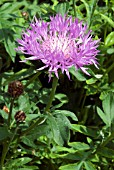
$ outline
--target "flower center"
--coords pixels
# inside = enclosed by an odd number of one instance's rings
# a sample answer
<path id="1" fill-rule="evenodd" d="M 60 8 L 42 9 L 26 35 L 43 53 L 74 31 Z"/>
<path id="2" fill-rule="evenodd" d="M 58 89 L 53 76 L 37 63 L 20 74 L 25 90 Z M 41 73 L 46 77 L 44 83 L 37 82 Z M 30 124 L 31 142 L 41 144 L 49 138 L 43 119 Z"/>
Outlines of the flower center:
<path id="1" fill-rule="evenodd" d="M 56 36 L 52 36 L 54 37 L 50 37 L 42 42 L 42 47 L 44 48 L 45 46 L 45 52 L 48 53 L 55 53 L 56 55 L 59 54 L 63 54 L 61 55 L 65 57 L 63 58 L 69 58 L 70 56 L 72 46 L 74 46 L 74 42 L 71 38 L 70 40 L 68 37 L 57 36 L 59 37 Z"/>

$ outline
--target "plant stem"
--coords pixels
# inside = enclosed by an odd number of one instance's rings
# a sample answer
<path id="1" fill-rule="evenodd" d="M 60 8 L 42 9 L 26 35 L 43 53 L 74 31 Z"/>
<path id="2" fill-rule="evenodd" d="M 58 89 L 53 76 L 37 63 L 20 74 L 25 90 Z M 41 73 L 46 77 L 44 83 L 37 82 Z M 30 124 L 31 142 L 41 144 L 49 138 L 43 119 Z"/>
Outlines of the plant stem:
<path id="1" fill-rule="evenodd" d="M 55 93 L 57 86 L 58 82 L 58 78 L 55 76 L 53 79 L 52 86 L 52 90 L 50 95 L 49 100 L 46 106 L 45 111 L 46 112 L 48 112 L 51 106 Z"/>
<path id="2" fill-rule="evenodd" d="M 104 147 L 105 146 L 113 139 L 114 139 L 114 132 L 112 132 L 111 135 L 109 135 L 105 141 L 100 145 L 100 147 Z"/>
<path id="3" fill-rule="evenodd" d="M 76 9 L 75 4 L 76 6 L 75 2 L 76 4 L 75 0 L 73 0 L 73 3 L 74 15 L 76 18 Z"/>
<path id="4" fill-rule="evenodd" d="M 92 0 L 91 7 L 91 8 L 89 16 L 89 21 L 88 28 L 90 28 L 92 23 L 92 18 L 97 5 L 98 1 L 99 0 L 94 0 L 93 2 Z"/>
<path id="5" fill-rule="evenodd" d="M 12 98 L 11 101 L 10 107 L 10 111 L 8 117 L 8 128 L 10 125 L 10 123 L 12 112 L 13 107 L 14 103 L 14 98 Z"/>
<path id="6" fill-rule="evenodd" d="M 46 119 L 47 118 L 38 118 L 38 121 L 37 119 L 35 123 L 34 123 L 27 129 L 20 134 L 20 137 L 25 135 L 31 131 L 35 126 L 40 124 L 44 122 Z"/>
<path id="7" fill-rule="evenodd" d="M 114 63 L 112 63 L 112 65 L 107 68 L 106 73 L 109 73 L 114 67 Z"/>
<path id="8" fill-rule="evenodd" d="M 4 162 L 9 148 L 10 144 L 13 140 L 15 136 L 15 133 L 16 135 L 18 128 L 18 124 L 17 127 L 16 127 L 12 137 L 11 137 L 9 141 L 5 141 L 4 145 L 3 143 L 3 148 L 1 160 L 1 170 L 3 170 L 4 166 Z"/>
<path id="9" fill-rule="evenodd" d="M 53 79 L 52 86 L 52 90 L 50 94 L 49 100 L 46 106 L 45 111 L 46 112 L 48 112 L 50 108 L 54 97 L 58 82 L 58 78 L 55 76 Z M 29 129 L 27 129 L 20 134 L 20 137 L 25 135 L 31 131 L 35 126 L 40 124 L 44 122 L 46 119 L 47 118 L 42 117 L 40 118 L 39 118 L 35 121 L 37 122 L 35 122 L 29 127 L 27 128 Z"/>

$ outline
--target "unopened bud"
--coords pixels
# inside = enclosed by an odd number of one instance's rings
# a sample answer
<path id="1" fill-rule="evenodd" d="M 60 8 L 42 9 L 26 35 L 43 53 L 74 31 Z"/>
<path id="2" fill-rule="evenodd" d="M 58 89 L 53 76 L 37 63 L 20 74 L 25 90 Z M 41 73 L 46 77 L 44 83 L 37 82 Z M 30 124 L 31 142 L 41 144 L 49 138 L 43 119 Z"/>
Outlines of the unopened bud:
<path id="1" fill-rule="evenodd" d="M 14 81 L 10 83 L 8 87 L 8 92 L 13 98 L 17 98 L 18 97 L 23 93 L 23 88 L 24 90 L 23 84 L 19 81 Z"/>
<path id="2" fill-rule="evenodd" d="M 17 123 L 22 122 L 24 122 L 26 118 L 26 116 L 24 112 L 23 111 L 19 111 L 17 112 L 16 112 L 15 116 L 14 116 Z"/>

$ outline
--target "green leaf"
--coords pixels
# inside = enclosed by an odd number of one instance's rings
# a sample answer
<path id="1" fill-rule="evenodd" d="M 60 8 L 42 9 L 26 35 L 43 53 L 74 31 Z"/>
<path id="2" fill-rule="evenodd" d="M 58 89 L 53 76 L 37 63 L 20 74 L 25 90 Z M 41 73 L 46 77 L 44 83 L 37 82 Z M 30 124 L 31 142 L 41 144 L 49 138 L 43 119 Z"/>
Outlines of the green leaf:
<path id="1" fill-rule="evenodd" d="M 36 170 L 37 169 L 38 170 L 39 169 L 38 166 L 25 166 L 27 167 L 16 169 L 19 170 Z"/>
<path id="2" fill-rule="evenodd" d="M 80 71 L 82 70 L 76 70 L 74 66 L 70 68 L 69 67 L 69 71 L 75 78 L 76 76 L 77 80 L 81 81 L 85 81 L 86 79 L 86 78 L 82 72 Z"/>
<path id="3" fill-rule="evenodd" d="M 55 109 L 54 114 L 61 114 L 66 116 L 67 117 L 71 117 L 74 121 L 78 121 L 78 119 L 74 113 L 70 111 L 66 110 L 56 110 Z"/>
<path id="4" fill-rule="evenodd" d="M 67 144 L 77 150 L 86 150 L 90 149 L 90 146 L 87 144 L 80 142 L 71 142 L 73 143 L 69 143 Z"/>
<path id="5" fill-rule="evenodd" d="M 109 23 L 111 27 L 112 26 L 114 29 L 114 23 L 112 19 L 105 15 L 101 13 L 97 13 L 101 15 L 102 19 L 103 19 Z"/>
<path id="6" fill-rule="evenodd" d="M 92 163 L 89 161 L 84 161 L 84 163 L 86 170 L 96 170 L 96 168 L 93 163 Z"/>
<path id="7" fill-rule="evenodd" d="M 101 93 L 99 98 L 101 99 L 99 100 L 104 100 L 108 94 L 108 91 L 104 91 L 102 92 Z"/>
<path id="8" fill-rule="evenodd" d="M 44 88 L 43 89 L 39 91 L 38 98 L 39 96 L 39 102 L 44 103 L 42 104 L 47 104 L 49 100 L 50 89 Z"/>
<path id="9" fill-rule="evenodd" d="M 91 153 L 91 151 L 83 151 L 79 150 L 79 151 L 76 150 L 74 154 L 74 152 L 61 155 L 59 153 L 58 157 L 61 158 L 69 160 L 76 160 L 74 161 L 79 160 L 84 160 L 90 157 Z"/>
<path id="10" fill-rule="evenodd" d="M 81 170 L 83 165 L 83 160 L 82 162 L 78 162 L 73 164 L 63 165 L 65 166 L 60 166 L 59 170 Z"/>
<path id="11" fill-rule="evenodd" d="M 28 94 L 26 94 L 21 96 L 18 98 L 19 111 L 20 110 L 21 110 L 25 112 L 30 112 L 31 104 L 30 106 L 29 98 Z"/>
<path id="12" fill-rule="evenodd" d="M 77 151 L 72 148 L 69 148 L 60 146 L 56 146 L 56 148 L 55 146 L 53 151 L 57 153 L 65 151 L 63 152 L 73 153 Z"/>
<path id="13" fill-rule="evenodd" d="M 57 113 L 55 110 L 56 114 L 54 113 L 52 117 L 52 115 L 48 116 L 48 123 L 51 129 L 53 136 L 54 141 L 61 146 L 64 144 L 62 143 L 67 143 L 69 141 L 70 135 L 70 130 L 71 124 L 69 120 L 66 116 L 67 115 L 65 115 L 60 112 Z"/>
<path id="14" fill-rule="evenodd" d="M 40 124 L 37 125 L 31 130 L 27 133 L 26 138 L 28 138 L 28 141 L 29 139 L 32 143 L 35 139 L 37 139 L 41 136 L 48 136 L 50 133 L 50 129 L 48 125 L 42 125 L 44 124 L 38 125 Z M 24 133 L 23 131 L 22 133 Z"/>
<path id="15" fill-rule="evenodd" d="M 106 125 L 110 126 L 112 126 L 110 125 L 114 123 L 114 93 L 112 92 L 110 92 L 102 102 L 103 110 L 105 114 L 108 124 Z"/>
<path id="16" fill-rule="evenodd" d="M 23 136 L 25 137 L 22 137 L 22 142 L 28 146 L 30 146 L 30 147 L 35 149 L 37 146 L 34 144 L 33 139 L 34 138 L 28 138 L 27 136 Z"/>
<path id="17" fill-rule="evenodd" d="M 109 33 L 105 39 L 105 46 L 109 46 L 114 45 L 114 32 L 110 32 L 112 33 Z"/>
<path id="18" fill-rule="evenodd" d="M 7 127 L 0 127 L 0 141 L 4 140 L 5 139 L 10 136 L 10 132 L 9 132 Z"/>
<path id="19" fill-rule="evenodd" d="M 97 112 L 100 117 L 107 126 L 109 123 L 105 114 L 98 106 L 97 108 Z"/>
<path id="20" fill-rule="evenodd" d="M 30 67 L 29 69 L 23 69 L 18 72 L 17 72 L 8 78 L 3 84 L 3 85 L 7 85 L 8 84 L 12 81 L 16 80 L 20 80 L 28 77 L 34 74 L 35 72 L 36 74 L 36 69 L 35 71 L 34 67 Z"/>
<path id="21" fill-rule="evenodd" d="M 112 47 L 107 49 L 107 54 L 113 54 L 114 52 L 114 48 Z"/>
<path id="22" fill-rule="evenodd" d="M 62 114 L 57 114 L 56 116 L 56 120 L 58 123 L 60 131 L 61 136 L 65 144 L 66 143 L 69 141 L 70 137 L 70 129 L 69 131 L 70 127 L 70 122 L 66 116 Z"/>
<path id="23" fill-rule="evenodd" d="M 105 157 L 109 158 L 114 159 L 114 150 L 110 149 L 106 147 L 99 147 L 97 153 L 103 157 Z"/>
<path id="24" fill-rule="evenodd" d="M 88 84 L 92 84 L 96 83 L 97 80 L 94 76 L 93 78 L 86 80 L 87 85 Z"/>
<path id="25" fill-rule="evenodd" d="M 14 40 L 11 41 L 11 40 L 8 36 L 7 39 L 5 43 L 4 43 L 6 50 L 10 56 L 13 62 L 15 61 L 16 52 L 15 49 L 16 48 Z"/>
<path id="26" fill-rule="evenodd" d="M 2 118 L 7 119 L 8 117 L 8 113 L 7 113 L 3 110 L 0 109 L 0 116 L 1 114 Z"/>
<path id="27" fill-rule="evenodd" d="M 87 13 L 86 11 L 87 17 L 88 22 L 90 22 L 90 7 L 87 1 L 85 0 L 80 0 L 84 3 Z M 89 23 L 88 24 L 89 26 Z"/>
<path id="28" fill-rule="evenodd" d="M 85 126 L 76 124 L 72 124 L 71 127 L 72 130 L 78 132 L 79 132 L 86 135 L 94 137 L 98 137 L 98 131 L 92 129 Z"/>
<path id="29" fill-rule="evenodd" d="M 49 115 L 47 121 L 47 122 L 49 125 L 50 126 L 54 141 L 59 145 L 62 146 L 64 142 L 61 135 L 60 128 L 60 123 L 59 125 L 56 119 L 56 118 L 51 115 Z"/>
<path id="30" fill-rule="evenodd" d="M 26 157 L 21 157 L 23 158 L 18 158 L 10 161 L 9 165 L 7 165 L 9 169 L 16 168 L 21 166 L 21 167 L 26 164 L 32 160 L 32 158 Z"/>
<path id="31" fill-rule="evenodd" d="M 58 6 L 55 6 L 55 10 L 56 12 L 61 14 L 63 17 L 65 13 L 66 14 L 68 11 L 69 7 L 69 3 L 67 2 L 63 2 L 65 3 L 60 3 L 56 5 Z"/>
<path id="32" fill-rule="evenodd" d="M 63 104 L 68 102 L 68 98 L 67 95 L 60 93 L 56 94 L 55 93 L 55 98 L 57 98 L 60 102 L 64 103 Z"/>

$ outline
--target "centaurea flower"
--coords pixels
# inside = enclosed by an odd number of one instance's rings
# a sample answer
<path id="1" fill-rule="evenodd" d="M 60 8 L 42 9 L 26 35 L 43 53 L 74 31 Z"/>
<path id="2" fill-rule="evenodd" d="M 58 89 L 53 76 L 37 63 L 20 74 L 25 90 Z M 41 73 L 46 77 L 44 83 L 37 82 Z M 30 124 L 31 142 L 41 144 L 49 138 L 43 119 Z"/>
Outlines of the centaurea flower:
<path id="1" fill-rule="evenodd" d="M 73 66 L 77 69 L 81 69 L 84 73 L 89 74 L 86 67 L 85 66 L 93 64 L 97 67 L 98 62 L 97 61 L 96 55 L 97 55 L 99 51 L 97 49 L 99 41 L 100 40 L 93 40 L 92 38 L 91 31 L 87 31 L 87 27 L 86 23 L 85 26 L 82 21 L 80 23 L 77 18 L 73 20 L 72 16 L 68 17 L 65 15 L 64 17 L 59 14 L 58 14 L 54 17 L 50 17 L 50 22 L 45 22 L 34 17 L 34 19 L 31 23 L 29 29 L 22 33 L 22 39 L 18 39 L 19 46 L 16 50 L 20 51 L 25 54 L 30 55 L 32 56 L 30 57 L 25 58 L 24 63 L 28 60 L 40 60 L 44 63 L 44 67 L 43 67 L 38 70 L 41 70 L 48 67 L 49 75 L 50 79 L 53 71 L 58 79 L 59 75 L 58 77 L 58 71 L 61 70 L 63 74 L 65 71 L 67 75 L 70 79 L 69 68 Z"/>

